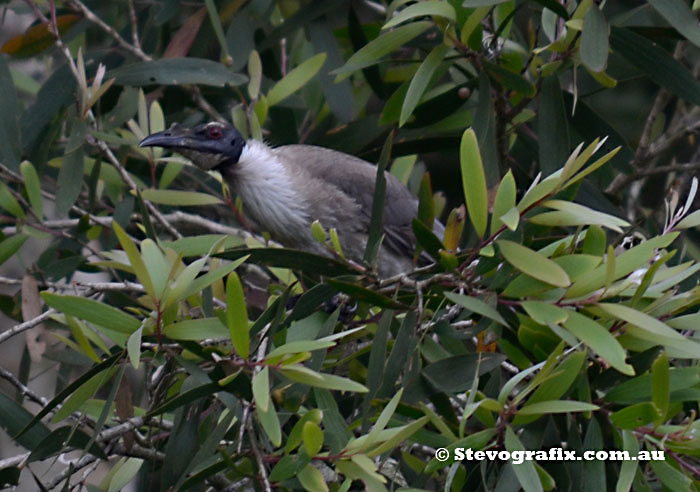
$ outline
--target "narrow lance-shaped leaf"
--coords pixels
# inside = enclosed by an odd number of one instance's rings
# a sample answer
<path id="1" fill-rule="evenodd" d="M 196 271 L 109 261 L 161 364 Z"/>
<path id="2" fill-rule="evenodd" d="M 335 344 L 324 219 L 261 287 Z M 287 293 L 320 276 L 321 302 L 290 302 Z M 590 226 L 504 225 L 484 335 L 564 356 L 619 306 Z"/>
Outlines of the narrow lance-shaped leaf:
<path id="1" fill-rule="evenodd" d="M 488 218 L 488 203 L 486 181 L 485 174 L 475 132 L 470 128 L 465 131 L 461 139 L 460 152 L 460 166 L 462 177 L 462 185 L 467 207 L 468 214 L 477 233 L 481 237 L 485 235 Z"/>
<path id="2" fill-rule="evenodd" d="M 516 196 L 516 185 L 514 177 L 511 170 L 509 170 L 500 182 L 494 201 L 493 208 L 493 212 L 490 231 L 493 235 L 503 224 L 501 217 L 511 210 L 515 206 Z"/>
<path id="3" fill-rule="evenodd" d="M 249 357 L 250 344 L 250 340 L 247 311 L 242 285 L 238 276 L 234 271 L 227 277 L 226 290 L 226 298 L 227 304 L 226 317 L 229 330 L 234 349 L 239 356 L 245 359 Z"/>
<path id="4" fill-rule="evenodd" d="M 592 4 L 588 10 L 585 17 L 581 38 L 580 51 L 581 59 L 584 65 L 590 70 L 594 72 L 601 72 L 606 69 L 609 46 L 609 28 L 606 19 L 596 4 Z"/>
<path id="5" fill-rule="evenodd" d="M 660 416 L 655 422 L 660 425 L 668 411 L 670 398 L 669 362 L 665 353 L 662 353 L 654 362 L 651 369 L 652 391 L 652 401 Z"/>
<path id="6" fill-rule="evenodd" d="M 364 254 L 364 259 L 368 264 L 373 265 L 378 255 L 382 237 L 384 205 L 386 192 L 386 180 L 385 171 L 389 162 L 393 143 L 394 133 L 390 132 L 385 141 L 377 166 L 375 186 L 374 190 L 370 224 L 367 241 Z"/>
<path id="7" fill-rule="evenodd" d="M 301 88 L 318 73 L 325 61 L 326 57 L 326 53 L 320 53 L 305 61 L 291 71 L 271 88 L 267 95 L 267 101 L 270 106 L 275 105 L 282 101 Z"/>
<path id="8" fill-rule="evenodd" d="M 570 280 L 566 272 L 556 263 L 550 259 L 526 247 L 514 242 L 500 239 L 497 243 L 505 259 L 517 269 L 534 278 L 558 287 L 566 287 L 570 284 Z"/>
<path id="9" fill-rule="evenodd" d="M 428 86 L 433 75 L 442 61 L 448 49 L 446 45 L 440 44 L 432 50 L 421 64 L 411 80 L 403 103 L 399 120 L 399 126 L 403 126 L 408 120 L 419 103 Z"/>
<path id="10" fill-rule="evenodd" d="M 39 177 L 33 165 L 28 161 L 23 161 L 20 166 L 20 171 L 24 179 L 24 184 L 30 204 L 36 216 L 41 220 L 43 219 L 43 201 L 41 193 Z"/>
<path id="11" fill-rule="evenodd" d="M 144 262 L 138 250 L 132 240 L 117 222 L 113 220 L 112 226 L 122 248 L 126 253 L 128 257 L 135 274 L 147 293 L 155 298 L 155 290 L 154 286 Z"/>
<path id="12" fill-rule="evenodd" d="M 423 21 L 418 21 L 394 29 L 381 35 L 368 43 L 352 55 L 348 61 L 340 68 L 331 72 L 337 75 L 336 82 L 342 81 L 355 71 L 372 65 L 378 63 L 383 56 L 394 51 L 422 33 L 433 25 L 431 22 Z"/>
<path id="13" fill-rule="evenodd" d="M 453 22 L 457 21 L 454 7 L 450 3 L 442 1 L 430 0 L 416 3 L 402 10 L 385 24 L 381 29 L 388 29 L 408 20 L 418 17 L 433 16 L 443 17 Z"/>

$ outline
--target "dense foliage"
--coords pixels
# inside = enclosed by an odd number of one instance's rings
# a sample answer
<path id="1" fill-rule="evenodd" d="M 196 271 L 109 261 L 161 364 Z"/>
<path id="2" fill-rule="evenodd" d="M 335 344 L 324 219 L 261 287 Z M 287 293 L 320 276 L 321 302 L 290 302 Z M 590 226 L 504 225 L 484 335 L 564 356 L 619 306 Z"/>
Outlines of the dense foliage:
<path id="1" fill-rule="evenodd" d="M 3 2 L 3 30 L 24 15 L 37 23 L 3 43 L 0 61 L 0 262 L 19 261 L 22 273 L 0 277 L 12 289 L 0 297 L 0 309 L 15 322 L 0 334 L 0 347 L 15 337 L 26 337 L 20 363 L 0 366 L 0 428 L 25 451 L 0 458 L 0 484 L 117 491 L 133 480 L 139 490 L 351 490 L 684 490 L 699 490 L 700 315 L 697 185 L 700 28 L 687 0 L 611 2 L 539 0 L 311 1 L 298 0 L 26 1 Z M 386 167 L 421 198 L 413 228 L 420 247 L 435 263 L 395 278 L 377 278 L 373 266 L 381 231 L 382 187 L 376 189 L 365 265 L 345 261 L 334 231 L 315 223 L 312 233 L 329 247 L 329 257 L 282 249 L 246 228 L 244 203 L 232 196 L 216 172 L 201 172 L 175 153 L 137 147 L 141 138 L 176 121 L 188 125 L 208 120 L 231 120 L 244 135 L 276 144 L 303 142 L 338 149 Z M 594 450 L 665 453 L 665 459 L 567 461 L 461 460 L 460 449 L 499 451 Z M 56 376 L 50 392 L 34 388 L 35 367 L 48 365 Z M 447 225 L 442 241 L 430 231 L 435 216 Z"/>

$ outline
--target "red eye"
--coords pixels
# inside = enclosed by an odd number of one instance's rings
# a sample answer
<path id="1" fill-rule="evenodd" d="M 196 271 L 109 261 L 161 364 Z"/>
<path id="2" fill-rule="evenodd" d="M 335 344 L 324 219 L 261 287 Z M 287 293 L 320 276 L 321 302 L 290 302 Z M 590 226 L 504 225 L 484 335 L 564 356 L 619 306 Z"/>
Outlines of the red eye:
<path id="1" fill-rule="evenodd" d="M 208 128 L 208 136 L 212 139 L 219 140 L 222 136 L 222 132 L 220 127 L 216 126 L 212 126 Z"/>

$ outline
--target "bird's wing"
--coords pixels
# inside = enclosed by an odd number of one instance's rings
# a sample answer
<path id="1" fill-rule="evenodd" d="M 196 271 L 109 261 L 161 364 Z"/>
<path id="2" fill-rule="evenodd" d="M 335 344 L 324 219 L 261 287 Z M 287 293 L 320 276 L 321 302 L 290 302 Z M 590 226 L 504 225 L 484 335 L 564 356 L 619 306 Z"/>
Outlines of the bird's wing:
<path id="1" fill-rule="evenodd" d="M 358 203 L 362 212 L 359 225 L 366 233 L 369 229 L 377 167 L 361 159 L 329 149 L 307 145 L 288 145 L 276 149 L 276 153 L 288 163 L 294 163 L 294 166 L 303 166 L 303 172 L 333 185 Z M 415 240 L 412 230 L 411 223 L 417 212 L 418 200 L 392 174 L 386 173 L 387 181 L 383 224 L 385 236 L 384 244 L 391 249 L 402 254 L 411 255 L 415 249 Z"/>

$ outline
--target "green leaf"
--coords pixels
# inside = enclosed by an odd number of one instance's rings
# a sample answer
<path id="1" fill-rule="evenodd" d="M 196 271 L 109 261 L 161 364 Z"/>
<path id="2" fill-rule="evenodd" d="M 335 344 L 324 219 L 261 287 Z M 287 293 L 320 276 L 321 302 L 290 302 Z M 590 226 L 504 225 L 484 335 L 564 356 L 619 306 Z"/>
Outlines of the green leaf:
<path id="1" fill-rule="evenodd" d="M 288 73 L 271 88 L 267 95 L 267 101 L 270 106 L 274 106 L 291 95 L 309 82 L 319 71 L 323 65 L 326 59 L 326 53 L 319 53 L 300 64 Z"/>
<path id="2" fill-rule="evenodd" d="M 539 161 L 540 169 L 544 174 L 549 174 L 561 168 L 568 156 L 570 147 L 569 118 L 564 103 L 558 77 L 552 76 L 543 79 L 540 97 L 540 109 L 538 115 L 538 127 Z"/>
<path id="3" fill-rule="evenodd" d="M 638 466 L 638 462 L 629 460 L 631 461 L 623 461 L 620 467 L 620 471 L 616 487 L 615 492 L 627 492 L 631 490 L 632 485 Z M 639 451 L 639 445 L 637 439 L 631 431 L 627 430 L 623 430 L 622 433 L 623 444 L 622 448 L 629 453 L 630 456 L 636 456 Z"/>
<path id="4" fill-rule="evenodd" d="M 653 256 L 657 248 L 664 248 L 673 242 L 679 234 L 675 232 L 652 238 L 643 242 L 631 249 L 622 253 L 615 258 L 615 264 L 613 280 L 618 279 L 631 273 L 635 270 L 648 262 Z M 568 290 L 566 294 L 566 298 L 573 298 L 589 294 L 594 291 L 604 286 L 607 278 L 607 265 L 603 264 L 591 271 L 580 276 Z"/>
<path id="5" fill-rule="evenodd" d="M 617 51 L 629 62 L 638 68 L 651 80 L 671 93 L 695 105 L 700 105 L 700 84 L 690 71 L 673 58 L 668 52 L 656 44 L 629 29 L 612 26 L 610 40 L 613 49 Z M 692 18 L 687 20 L 692 23 Z"/>
<path id="6" fill-rule="evenodd" d="M 368 234 L 363 257 L 365 262 L 370 265 L 375 266 L 378 256 L 384 229 L 383 225 L 386 194 L 386 177 L 385 173 L 390 159 L 393 144 L 394 134 L 392 130 L 385 140 L 377 166 L 370 219 Z"/>
<path id="7" fill-rule="evenodd" d="M 460 165 L 463 191 L 469 216 L 476 232 L 481 237 L 485 235 L 488 219 L 488 200 L 485 174 L 475 132 L 470 128 L 463 133 L 460 146 Z"/>
<path id="8" fill-rule="evenodd" d="M 420 102 L 436 70 L 442 62 L 448 49 L 446 45 L 440 44 L 432 50 L 421 64 L 411 80 L 410 84 L 406 93 L 401 110 L 399 121 L 399 127 L 403 126 L 409 119 L 413 112 Z M 448 7 L 452 8 L 449 4 L 442 2 L 434 2 Z M 413 5 L 416 6 L 426 5 L 423 3 Z"/>
<path id="9" fill-rule="evenodd" d="M 325 340 L 305 340 L 293 341 L 276 348 L 267 354 L 266 360 L 270 360 L 275 359 L 287 354 L 294 354 L 329 348 L 335 345 L 335 342 L 329 340 Z"/>
<path id="10" fill-rule="evenodd" d="M 503 217 L 514 209 L 516 201 L 516 183 L 512 171 L 510 168 L 500 183 L 494 200 L 492 217 L 490 229 L 492 235 L 504 224 Z M 507 219 L 509 229 L 514 230 L 511 226 L 513 221 Z M 519 221 L 519 213 L 517 216 Z M 517 215 L 517 208 L 515 212 Z"/>
<path id="11" fill-rule="evenodd" d="M 529 316 L 538 323 L 547 326 L 553 324 L 557 325 L 566 321 L 569 315 L 569 311 L 553 304 L 537 301 L 522 301 L 521 304 Z"/>
<path id="12" fill-rule="evenodd" d="M 77 296 L 55 294 L 45 291 L 40 294 L 46 304 L 61 312 L 112 330 L 129 335 L 138 330 L 141 325 L 140 321 L 118 309 L 102 302 Z"/>
<path id="13" fill-rule="evenodd" d="M 231 72 L 225 65 L 208 59 L 189 57 L 175 57 L 156 60 L 139 62 L 122 66 L 107 72 L 107 78 L 115 78 L 115 84 L 120 85 L 140 86 L 159 85 L 175 85 L 196 84 L 222 87 L 227 84 L 233 86 L 241 85 L 247 81 L 247 76 Z"/>
<path id="14" fill-rule="evenodd" d="M 681 343 L 693 344 L 693 342 L 688 340 L 682 335 L 674 330 L 664 323 L 653 317 L 645 313 L 621 304 L 605 303 L 598 303 L 596 306 L 606 313 L 620 320 L 631 324 L 650 334 L 652 336 L 656 336 L 666 338 L 671 342 L 675 341 Z"/>
<path id="15" fill-rule="evenodd" d="M 392 17 L 381 29 L 388 29 L 404 22 L 407 20 L 419 17 L 432 16 L 442 17 L 456 23 L 456 15 L 454 7 L 450 3 L 439 0 L 428 0 L 411 5 Z"/>
<path id="16" fill-rule="evenodd" d="M 141 343 L 143 330 L 143 326 L 142 326 L 128 337 L 127 344 L 127 353 L 130 361 L 135 370 L 139 368 L 141 350 Z"/>
<path id="17" fill-rule="evenodd" d="M 684 0 L 649 0 L 648 2 L 656 10 L 681 34 L 692 43 L 700 48 L 700 28 L 695 19 L 695 15 Z"/>
<path id="18" fill-rule="evenodd" d="M 558 212 L 545 212 L 534 216 L 529 219 L 534 223 L 549 226 L 568 226 L 591 225 L 598 225 L 603 226 L 620 233 L 623 232 L 622 228 L 631 225 L 626 221 L 614 216 L 593 210 L 585 206 L 572 202 L 561 200 L 548 200 L 541 205 L 556 209 Z"/>
<path id="19" fill-rule="evenodd" d="M 256 405 L 259 406 L 262 412 L 267 412 L 269 407 L 270 401 L 269 370 L 267 366 L 253 376 L 252 385 L 252 391 L 254 400 Z"/>
<path id="20" fill-rule="evenodd" d="M 680 471 L 663 460 L 651 460 L 649 463 L 653 471 L 665 487 L 664 488 L 671 491 L 692 491 L 694 484 L 693 480 Z"/>
<path id="21" fill-rule="evenodd" d="M 604 16 L 596 4 L 594 2 L 589 8 L 585 16 L 583 30 L 581 37 L 580 52 L 581 60 L 588 69 L 594 72 L 602 72 L 606 69 L 609 47 L 609 27 Z"/>
<path id="22" fill-rule="evenodd" d="M 700 226 L 700 210 L 697 210 L 684 217 L 673 229 L 683 229 Z"/>
<path id="23" fill-rule="evenodd" d="M 154 289 L 154 295 L 156 299 L 160 299 L 168 284 L 171 269 L 171 265 L 157 244 L 153 240 L 146 238 L 141 243 L 141 255 L 145 266 L 148 272 L 148 276 L 152 281 Z"/>
<path id="24" fill-rule="evenodd" d="M 70 396 L 64 401 L 62 405 L 57 411 L 52 419 L 52 423 L 56 423 L 70 416 L 73 412 L 78 410 L 88 399 L 93 397 L 99 388 L 108 383 L 117 368 L 113 368 L 102 371 L 96 374 L 80 386 L 74 390 Z"/>
<path id="25" fill-rule="evenodd" d="M 369 390 L 365 386 L 350 379 L 334 375 L 317 372 L 300 365 L 287 365 L 279 369 L 281 373 L 290 379 L 313 387 L 343 391 L 349 391 L 359 393 L 365 393 Z"/>
<path id="26" fill-rule="evenodd" d="M 19 203 L 12 194 L 4 182 L 0 182 L 0 207 L 4 209 L 10 213 L 17 218 L 21 219 L 25 217 L 24 211 Z"/>
<path id="27" fill-rule="evenodd" d="M 250 337 L 247 310 L 242 285 L 238 276 L 234 271 L 227 277 L 226 290 L 226 301 L 227 305 L 226 316 L 227 324 L 234 349 L 241 358 L 247 359 L 249 355 L 250 345 Z"/>
<path id="28" fill-rule="evenodd" d="M 311 421 L 317 424 L 320 424 L 322 420 L 322 412 L 318 409 L 312 409 L 303 414 L 294 426 L 289 434 L 285 447 L 285 452 L 289 453 L 302 443 L 303 435 L 303 428 L 306 422 Z"/>
<path id="29" fill-rule="evenodd" d="M 207 339 L 224 339 L 230 336 L 228 329 L 219 318 L 215 317 L 207 318 L 185 320 L 166 325 L 163 329 L 164 335 L 174 340 L 184 340 L 201 341 Z"/>
<path id="30" fill-rule="evenodd" d="M 155 289 L 145 264 L 138 250 L 132 240 L 117 222 L 113 220 L 112 226 L 122 248 L 126 253 L 128 257 L 135 274 L 147 293 L 155 298 Z"/>
<path id="31" fill-rule="evenodd" d="M 249 256 L 244 256 L 228 264 L 212 270 L 190 282 L 178 298 L 183 299 L 202 292 L 206 288 L 216 281 L 222 278 L 230 273 L 247 260 Z"/>
<path id="32" fill-rule="evenodd" d="M 296 477 L 304 488 L 306 490 L 310 492 L 326 492 L 329 490 L 324 478 L 320 471 L 316 467 L 311 464 L 308 464 L 296 474 Z"/>
<path id="33" fill-rule="evenodd" d="M 6 238 L 0 243 L 0 264 L 2 264 L 15 254 L 22 246 L 29 237 L 25 234 L 20 233 Z"/>
<path id="34" fill-rule="evenodd" d="M 377 442 L 379 434 L 383 431 L 391 418 L 394 414 L 403 394 L 403 389 L 402 387 L 387 404 L 382 411 L 371 430 L 367 436 L 364 445 L 358 450 L 363 451 Z"/>
<path id="35" fill-rule="evenodd" d="M 197 206 L 214 205 L 223 203 L 221 199 L 211 194 L 189 191 L 162 189 L 155 189 L 151 188 L 140 191 L 143 199 L 156 203 L 164 205 L 179 206 Z"/>
<path id="36" fill-rule="evenodd" d="M 625 381 L 610 389 L 604 397 L 604 400 L 620 404 L 628 404 L 651 400 L 653 391 L 652 384 L 652 377 L 650 373 L 646 373 L 629 380 Z M 671 401 L 674 401 L 672 393 L 681 392 L 696 385 L 700 376 L 700 368 L 696 367 L 683 367 L 681 368 L 670 368 L 668 372 L 669 378 L 669 390 L 671 394 Z"/>
<path id="37" fill-rule="evenodd" d="M 496 242 L 502 254 L 506 260 L 517 269 L 534 278 L 558 287 L 567 287 L 571 283 L 568 275 L 560 266 L 548 258 L 524 246 L 514 242 L 505 240 L 500 240 Z"/>
<path id="38" fill-rule="evenodd" d="M 568 319 L 563 324 L 566 329 L 589 347 L 608 363 L 623 374 L 630 375 L 634 375 L 634 368 L 625 362 L 626 354 L 623 348 L 614 336 L 603 326 L 586 316 L 574 311 L 570 311 Z"/>
<path id="39" fill-rule="evenodd" d="M 432 22 L 420 21 L 405 25 L 384 33 L 368 43 L 352 55 L 342 67 L 330 73 L 337 74 L 336 83 L 346 78 L 353 72 L 378 63 L 382 57 L 394 51 L 407 43 L 434 25 Z"/>
<path id="40" fill-rule="evenodd" d="M 610 418 L 613 424 L 622 429 L 628 429 L 632 430 L 650 423 L 657 419 L 658 413 L 654 405 L 650 402 L 642 402 L 624 408 L 611 414 Z"/>
<path id="41" fill-rule="evenodd" d="M 656 423 L 660 424 L 668 411 L 670 399 L 669 360 L 664 352 L 653 362 L 651 370 L 652 394 L 652 401 L 656 408 L 659 414 L 659 418 Z"/>
<path id="42" fill-rule="evenodd" d="M 304 447 L 307 455 L 311 457 L 316 456 L 323 446 L 324 438 L 324 433 L 317 423 L 310 421 L 304 423 L 302 430 L 302 435 Z"/>
<path id="43" fill-rule="evenodd" d="M 445 292 L 445 297 L 456 304 L 460 305 L 473 312 L 497 322 L 503 326 L 509 326 L 505 320 L 495 308 L 478 298 L 459 294 L 452 292 Z"/>
<path id="44" fill-rule="evenodd" d="M 35 167 L 28 161 L 23 161 L 20 166 L 20 171 L 24 179 L 24 184 L 30 204 L 36 216 L 41 220 L 43 219 L 43 201 L 41 193 L 40 182 Z"/>
<path id="45" fill-rule="evenodd" d="M 458 355 L 441 359 L 426 366 L 422 371 L 422 375 L 434 386 L 442 391 L 449 393 L 456 393 L 464 391 L 471 388 L 475 373 L 480 376 L 494 370 L 506 358 L 501 354 L 484 352 L 484 353 Z"/>
<path id="46" fill-rule="evenodd" d="M 513 470 L 521 485 L 525 492 L 543 492 L 542 484 L 540 480 L 533 462 L 525 459 L 522 463 L 512 465 Z M 512 453 L 514 451 L 524 451 L 525 448 L 511 427 L 507 425 L 505 435 L 505 448 Z"/>
<path id="47" fill-rule="evenodd" d="M 531 404 L 524 407 L 518 411 L 518 415 L 536 415 L 556 413 L 565 413 L 591 411 L 598 410 L 600 407 L 596 405 L 585 402 L 562 400 L 555 400 L 553 401 L 544 401 Z"/>
<path id="48" fill-rule="evenodd" d="M 139 471 L 145 460 L 138 458 L 122 458 L 115 466 L 112 473 L 107 492 L 118 492 L 124 489 L 132 481 Z"/>
<path id="49" fill-rule="evenodd" d="M 2 114 L 2 119 L 0 119 L 0 161 L 13 171 L 18 168 L 21 151 L 19 124 L 18 118 L 20 114 L 20 108 L 17 97 L 16 84 L 13 80 L 13 75 L 9 67 L 5 57 L 0 60 L 0 114 Z M 26 134 L 21 136 L 26 138 Z"/>
<path id="50" fill-rule="evenodd" d="M 282 442 L 281 428 L 278 416 L 273 402 L 270 401 L 267 410 L 263 411 L 261 407 L 257 406 L 255 408 L 255 412 L 258 419 L 270 441 L 275 447 L 279 447 Z"/>

